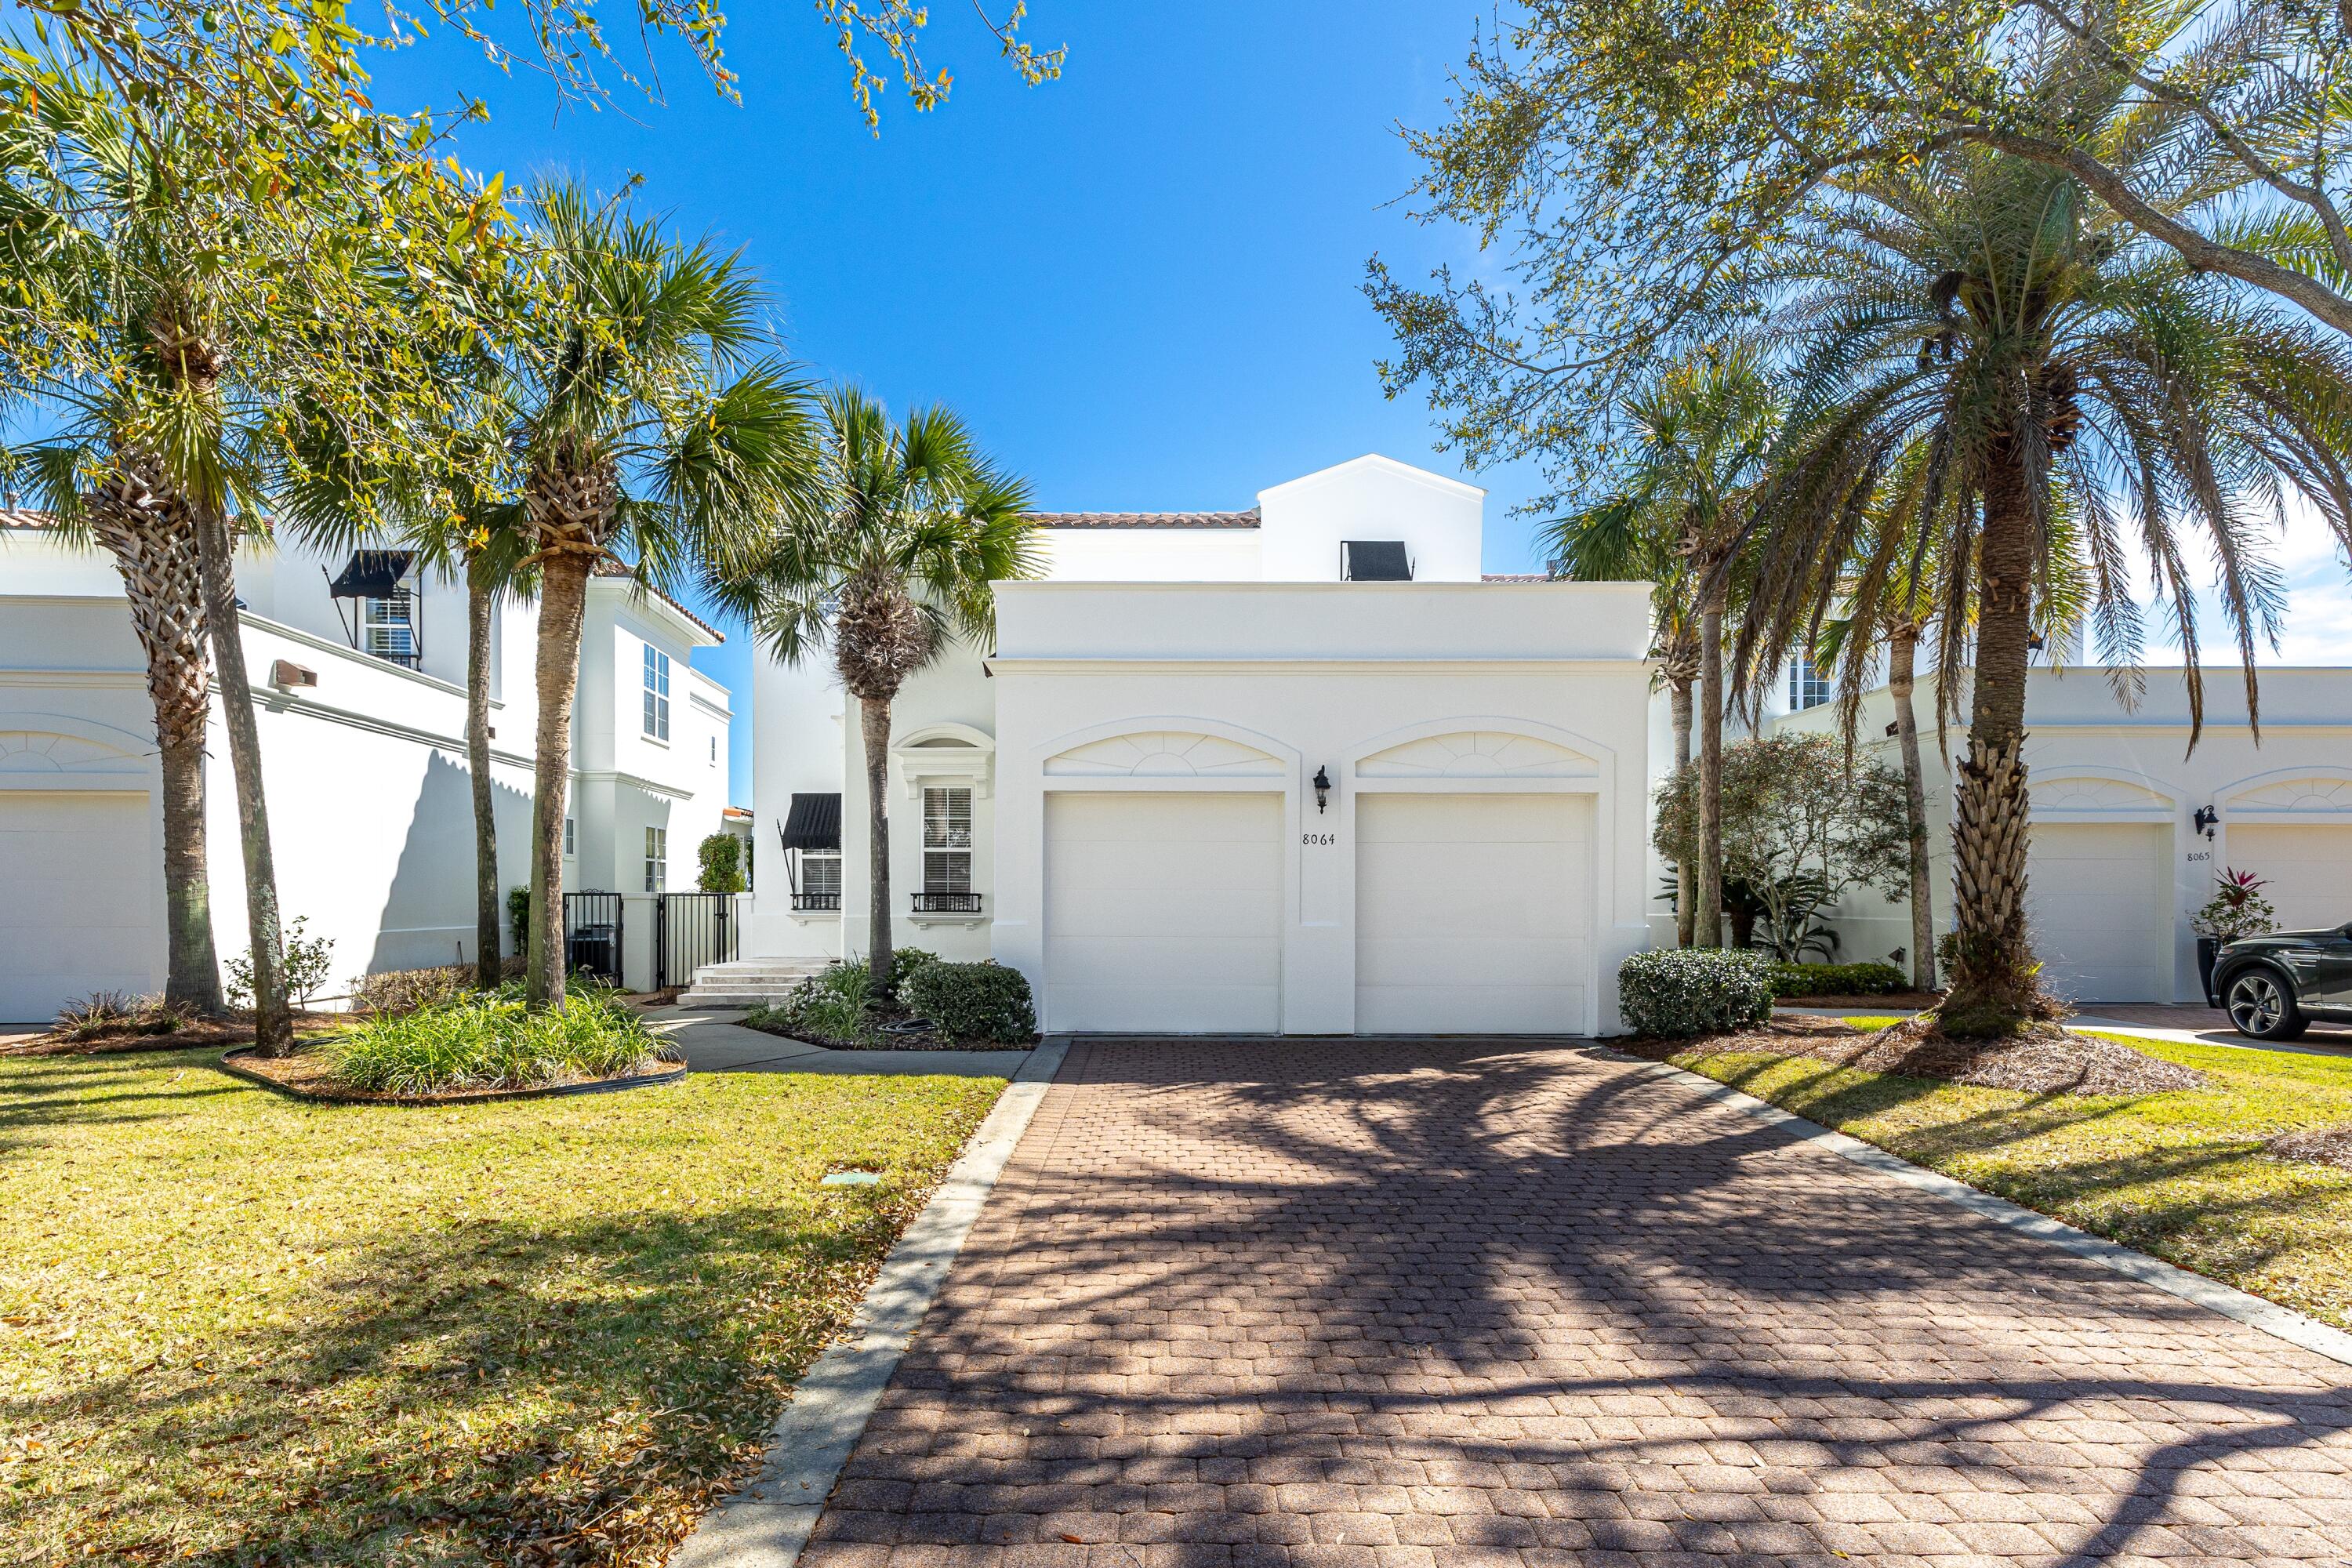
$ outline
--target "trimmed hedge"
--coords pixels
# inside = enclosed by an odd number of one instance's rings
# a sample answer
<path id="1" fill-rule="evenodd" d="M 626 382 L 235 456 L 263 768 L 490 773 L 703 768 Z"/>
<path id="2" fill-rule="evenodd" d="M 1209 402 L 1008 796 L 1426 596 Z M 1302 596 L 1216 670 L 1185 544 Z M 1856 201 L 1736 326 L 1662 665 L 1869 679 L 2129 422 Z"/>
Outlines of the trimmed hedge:
<path id="1" fill-rule="evenodd" d="M 1732 1030 L 1766 1021 L 1770 1016 L 1773 966 L 1766 954 L 1742 950 L 1707 949 L 1658 949 L 1634 954 L 1624 961 L 1619 970 L 1620 1006 L 1626 1026 L 1640 1037 L 1677 1038 Z"/>
<path id="2" fill-rule="evenodd" d="M 1856 996 L 1888 994 L 1909 990 L 1911 978 L 1896 967 L 1880 961 L 1847 963 L 1784 963 L 1773 965 L 1770 981 L 1774 996 Z"/>
<path id="3" fill-rule="evenodd" d="M 990 963 L 950 963 L 935 961 L 919 965 L 900 983 L 900 998 L 908 1010 L 953 1037 L 1004 1044 L 1029 1045 L 1037 1029 L 1029 983 L 1019 970 Z"/>

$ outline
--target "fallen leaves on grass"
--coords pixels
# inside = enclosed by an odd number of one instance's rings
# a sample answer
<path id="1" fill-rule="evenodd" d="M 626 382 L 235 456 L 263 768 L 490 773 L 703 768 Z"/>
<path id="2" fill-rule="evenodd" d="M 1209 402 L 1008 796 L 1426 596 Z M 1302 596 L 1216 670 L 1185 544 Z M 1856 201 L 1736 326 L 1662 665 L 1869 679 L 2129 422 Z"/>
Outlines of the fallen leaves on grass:
<path id="1" fill-rule="evenodd" d="M 2196 1070 L 2147 1055 L 2116 1039 L 2043 1026 L 2012 1039 L 1981 1042 L 1954 1040 L 1931 1033 L 1932 1025 L 1909 1019 L 1869 1031 L 1827 1017 L 1801 1016 L 1772 1020 L 1752 1030 L 1690 1041 L 1638 1041 L 1621 1047 L 1652 1060 L 1765 1052 L 1797 1056 L 1875 1072 L 2027 1092 L 2091 1095 L 2147 1094 L 2199 1088 L 2207 1080 Z"/>
<path id="2" fill-rule="evenodd" d="M 2271 1139 L 2264 1145 L 2264 1152 L 2282 1160 L 2311 1162 L 2352 1170 L 2352 1126 L 2337 1126 L 2294 1132 Z"/>

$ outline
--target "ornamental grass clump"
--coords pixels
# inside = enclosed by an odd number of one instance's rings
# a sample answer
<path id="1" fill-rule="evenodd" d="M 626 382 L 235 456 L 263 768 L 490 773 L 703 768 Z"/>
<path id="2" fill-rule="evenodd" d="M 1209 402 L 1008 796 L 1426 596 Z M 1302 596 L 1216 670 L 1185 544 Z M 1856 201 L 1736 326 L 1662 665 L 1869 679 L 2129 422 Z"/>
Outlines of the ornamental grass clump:
<path id="1" fill-rule="evenodd" d="M 1768 954 L 1749 950 L 1695 949 L 1657 949 L 1632 955 L 1619 967 L 1620 1006 L 1626 1026 L 1639 1037 L 1680 1038 L 1734 1030 L 1769 1020 L 1772 1003 L 1772 965 Z"/>
<path id="2" fill-rule="evenodd" d="M 359 1023 L 331 1047 L 331 1079 L 341 1088 L 362 1093 L 415 1096 L 467 1090 L 517 1089 L 602 1079 L 633 1072 L 665 1056 L 663 1043 L 612 995 L 576 988 L 561 1010 L 532 1009 L 509 987 L 399 1016 Z"/>

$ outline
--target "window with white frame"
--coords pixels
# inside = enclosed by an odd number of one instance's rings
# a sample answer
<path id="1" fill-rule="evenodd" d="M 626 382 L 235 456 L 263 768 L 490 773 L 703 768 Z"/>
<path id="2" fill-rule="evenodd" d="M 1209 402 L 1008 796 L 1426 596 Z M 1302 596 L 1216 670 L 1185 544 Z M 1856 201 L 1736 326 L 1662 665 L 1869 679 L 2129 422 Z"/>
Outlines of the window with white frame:
<path id="1" fill-rule="evenodd" d="M 842 855 L 836 851 L 803 851 L 800 859 L 800 894 L 811 909 L 838 909 L 842 887 Z"/>
<path id="2" fill-rule="evenodd" d="M 717 738 L 715 734 L 709 737 L 709 758 L 710 765 L 715 766 L 718 761 Z"/>
<path id="3" fill-rule="evenodd" d="M 373 658 L 414 668 L 419 662 L 415 599 L 407 588 L 395 587 L 388 595 L 363 597 L 361 601 L 361 649 Z"/>
<path id="4" fill-rule="evenodd" d="M 965 894 L 971 891 L 971 788 L 941 786 L 924 789 L 924 893 L 929 894 Z"/>
<path id="5" fill-rule="evenodd" d="M 645 892 L 659 893 L 665 890 L 667 868 L 667 829 L 662 827 L 647 826 L 645 831 Z"/>
<path id="6" fill-rule="evenodd" d="M 1828 676 L 1815 668 L 1809 658 L 1799 657 L 1791 659 L 1789 673 L 1788 698 L 1790 712 L 1800 711 L 1828 702 L 1832 696 L 1832 684 Z"/>
<path id="7" fill-rule="evenodd" d="M 563 843 L 562 853 L 567 858 L 576 857 L 576 823 L 573 817 L 567 816 L 563 826 Z"/>
<path id="8" fill-rule="evenodd" d="M 648 644 L 644 648 L 643 693 L 643 734 L 667 742 L 670 735 L 670 691 L 671 660 L 666 653 Z"/>

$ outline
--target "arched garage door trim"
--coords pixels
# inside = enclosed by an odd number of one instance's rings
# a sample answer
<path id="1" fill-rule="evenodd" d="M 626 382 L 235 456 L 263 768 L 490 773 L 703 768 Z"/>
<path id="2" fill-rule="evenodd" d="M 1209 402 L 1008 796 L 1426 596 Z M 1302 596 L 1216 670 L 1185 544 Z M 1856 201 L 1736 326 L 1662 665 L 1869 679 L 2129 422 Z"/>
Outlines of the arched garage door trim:
<path id="1" fill-rule="evenodd" d="M 2338 927 L 2352 918 L 2352 768 L 2308 763 L 2268 771 L 2229 786 L 2216 798 L 2221 824 L 2215 867 L 2255 872 L 2269 883 L 2265 890 L 2284 930 Z"/>

